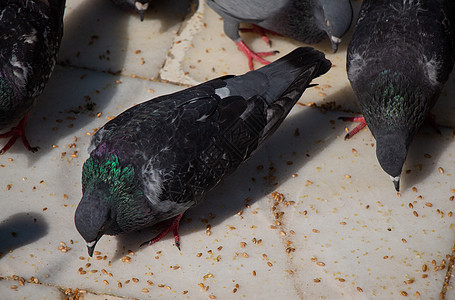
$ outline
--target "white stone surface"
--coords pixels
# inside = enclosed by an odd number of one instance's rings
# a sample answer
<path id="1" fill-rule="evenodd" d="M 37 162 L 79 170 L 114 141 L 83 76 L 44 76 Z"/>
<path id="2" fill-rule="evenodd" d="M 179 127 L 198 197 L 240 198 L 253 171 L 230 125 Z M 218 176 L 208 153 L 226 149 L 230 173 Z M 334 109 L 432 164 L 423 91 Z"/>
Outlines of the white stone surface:
<path id="1" fill-rule="evenodd" d="M 84 299 L 134 299 L 209 299 L 212 295 L 219 299 L 391 299 L 407 298 L 438 299 L 444 283 L 454 242 L 454 201 L 454 140 L 452 128 L 441 127 L 441 135 L 426 125 L 413 141 L 404 170 L 401 197 L 397 196 L 388 177 L 379 166 L 375 154 L 375 142 L 367 128 L 347 142 L 343 140 L 346 124 L 337 118 L 358 110 L 345 73 L 345 58 L 348 36 L 337 54 L 327 54 L 335 66 L 328 74 L 315 80 L 319 87 L 308 90 L 276 133 L 245 165 L 211 192 L 206 201 L 186 213 L 180 226 L 181 252 L 174 246 L 171 234 L 151 247 L 137 247 L 155 235 L 159 228 L 116 237 L 104 236 L 97 245 L 98 254 L 88 259 L 85 245 L 74 226 L 73 215 L 81 196 L 81 167 L 88 155 L 86 150 L 92 133 L 109 119 L 135 104 L 154 97 L 183 89 L 182 84 L 193 84 L 228 73 L 240 74 L 247 71 L 246 59 L 223 33 L 221 20 L 203 3 L 183 21 L 186 5 L 165 4 L 157 4 L 142 24 L 137 16 L 120 10 L 109 1 L 68 0 L 65 35 L 60 60 L 69 62 L 57 67 L 28 122 L 27 131 L 30 143 L 42 147 L 38 153 L 28 153 L 19 142 L 0 159 L 0 253 L 0 287 L 3 299 L 61 299 L 67 290 L 85 289 Z M 455 89 L 453 75 L 434 111 L 438 124 L 453 126 L 455 105 L 451 99 Z M 273 47 L 283 55 L 301 44 L 271 35 Z M 268 48 L 260 38 L 245 34 L 247 43 L 255 50 L 264 51 Z M 13 275 L 29 280 L 32 275 L 40 283 L 20 286 Z M 325 51 L 331 51 L 327 40 L 315 47 Z M 445 299 L 455 299 L 455 294 L 450 285 Z M 284 201 L 273 199 L 275 190 L 283 195 Z M 124 256 L 131 257 L 130 262 L 121 261 Z M 444 261 L 444 269 L 434 271 Z M 140 57 L 144 57 L 146 64 L 140 65 Z M 143 29 L 152 29 L 145 37 Z M 159 82 L 157 77 L 173 83 Z M 206 230 L 210 224 L 210 236 Z"/>

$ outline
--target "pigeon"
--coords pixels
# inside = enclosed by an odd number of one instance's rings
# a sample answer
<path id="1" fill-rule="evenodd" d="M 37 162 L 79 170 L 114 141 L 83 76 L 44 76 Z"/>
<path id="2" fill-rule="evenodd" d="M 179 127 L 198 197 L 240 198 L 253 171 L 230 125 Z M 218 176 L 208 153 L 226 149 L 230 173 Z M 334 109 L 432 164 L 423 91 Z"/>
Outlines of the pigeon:
<path id="1" fill-rule="evenodd" d="M 95 134 L 89 147 L 90 156 L 84 163 L 82 173 L 82 198 L 75 212 L 75 225 L 88 246 L 88 254 L 92 256 L 96 243 L 104 234 L 113 235 L 129 232 L 151 226 L 162 221 L 174 218 L 170 226 L 156 237 L 144 244 L 156 242 L 172 229 L 176 245 L 179 249 L 178 226 L 184 212 L 191 207 L 201 202 L 207 192 L 217 185 L 222 179 L 237 169 L 276 130 L 313 79 L 327 72 L 332 65 L 321 52 L 309 47 L 301 47 L 267 66 L 240 76 L 224 76 L 178 92 L 153 99 L 134 106 L 107 123 Z"/>
<path id="2" fill-rule="evenodd" d="M 134 10 L 138 12 L 140 16 L 141 21 L 145 20 L 144 19 L 145 13 L 149 6 L 151 0 L 112 0 L 114 3 L 123 9 L 128 10 Z"/>
<path id="3" fill-rule="evenodd" d="M 360 13 L 347 53 L 347 67 L 348 77 L 364 117 L 352 120 L 362 122 L 346 137 L 350 137 L 367 124 L 376 140 L 376 156 L 383 170 L 390 175 L 396 190 L 400 190 L 400 175 L 412 140 L 437 100 L 454 64 L 454 37 L 453 18 L 454 8 L 449 0 L 363 0 Z"/>
<path id="4" fill-rule="evenodd" d="M 7 132 L 0 134 L 0 138 L 10 138 L 6 145 L 0 150 L 0 154 L 5 153 L 16 141 L 20 137 L 26 148 L 34 153 L 39 148 L 30 146 L 24 131 L 28 116 L 38 97 L 42 92 L 54 68 L 63 32 L 63 17 L 66 0 L 32 0 L 6 1 L 2 0 L 0 4 L 0 30 L 1 34 L 0 45 L 0 61 L 1 65 L 0 82 L 0 131 L 9 128 L 13 124 L 18 124 Z"/>
<path id="5" fill-rule="evenodd" d="M 207 0 L 207 4 L 224 19 L 224 33 L 236 43 L 238 47 L 247 57 L 250 70 L 253 70 L 253 59 L 263 64 L 267 64 L 270 62 L 262 58 L 276 53 L 275 51 L 256 53 L 249 48 L 240 37 L 239 32 L 239 25 L 241 22 L 254 24 L 262 28 L 280 35 L 291 38 L 300 42 L 310 44 L 316 43 L 322 40 L 326 34 L 330 39 L 334 52 L 336 52 L 342 37 L 350 27 L 353 13 L 351 4 L 349 0 L 277 0 L 273 1 L 265 0 Z"/>

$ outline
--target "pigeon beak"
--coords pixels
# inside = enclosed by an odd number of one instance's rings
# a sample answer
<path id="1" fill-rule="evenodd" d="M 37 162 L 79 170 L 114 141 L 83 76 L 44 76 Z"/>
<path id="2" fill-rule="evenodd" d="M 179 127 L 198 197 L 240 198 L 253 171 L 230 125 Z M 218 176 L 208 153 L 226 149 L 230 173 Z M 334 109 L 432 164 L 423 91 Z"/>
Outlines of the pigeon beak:
<path id="1" fill-rule="evenodd" d="M 330 36 L 330 38 L 332 46 L 333 52 L 336 53 L 338 49 L 338 45 L 341 43 L 341 39 L 337 37 L 333 36 Z"/>
<path id="2" fill-rule="evenodd" d="M 391 179 L 394 184 L 396 191 L 399 192 L 400 186 L 400 176 L 398 176 L 394 177 L 390 176 Z"/>
<path id="3" fill-rule="evenodd" d="M 148 9 L 149 3 L 144 3 L 144 4 L 138 1 L 136 1 L 135 4 L 135 6 L 139 13 L 141 21 L 143 21 L 144 20 L 145 12 Z"/>
<path id="4" fill-rule="evenodd" d="M 96 239 L 95 241 L 89 242 L 86 243 L 88 251 L 88 254 L 91 258 L 93 255 L 94 251 L 97 241 Z"/>

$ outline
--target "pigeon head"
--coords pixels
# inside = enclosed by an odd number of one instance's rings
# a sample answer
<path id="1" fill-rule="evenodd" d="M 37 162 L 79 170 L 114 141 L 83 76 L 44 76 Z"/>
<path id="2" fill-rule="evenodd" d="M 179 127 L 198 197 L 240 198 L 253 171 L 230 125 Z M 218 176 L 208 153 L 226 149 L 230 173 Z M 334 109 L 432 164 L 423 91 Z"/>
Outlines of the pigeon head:
<path id="1" fill-rule="evenodd" d="M 82 175 L 82 187 L 83 195 L 75 213 L 75 224 L 77 229 L 86 242 L 89 255 L 92 256 L 95 246 L 98 241 L 104 234 L 115 235 L 123 232 L 121 225 L 117 221 L 117 216 L 129 207 L 130 200 L 138 196 L 134 184 L 134 169 L 130 167 L 122 167 L 117 157 L 111 155 L 103 157 L 92 156 L 84 163 Z"/>
<path id="2" fill-rule="evenodd" d="M 89 256 L 92 256 L 97 242 L 106 233 L 111 233 L 117 231 L 118 226 L 115 220 L 114 210 L 112 208 L 109 201 L 107 199 L 112 196 L 107 192 L 107 188 L 101 184 L 94 189 L 89 193 L 84 193 L 81 201 L 76 210 L 75 217 L 75 224 L 78 231 L 86 242 Z"/>
<path id="3" fill-rule="evenodd" d="M 332 48 L 334 52 L 336 52 L 341 41 L 341 37 L 347 32 L 350 27 L 352 20 L 353 15 L 352 8 L 349 0 L 316 0 L 315 13 L 315 17 L 316 23 L 321 30 L 325 31 L 329 38 L 332 44 Z"/>
<path id="4" fill-rule="evenodd" d="M 401 171 L 407 156 L 407 147 L 405 143 L 407 139 L 402 137 L 396 132 L 395 134 L 391 134 L 382 136 L 376 136 L 377 145 L 376 152 L 377 158 L 383 170 L 390 175 L 391 178 L 397 192 L 399 191 L 399 187 Z"/>

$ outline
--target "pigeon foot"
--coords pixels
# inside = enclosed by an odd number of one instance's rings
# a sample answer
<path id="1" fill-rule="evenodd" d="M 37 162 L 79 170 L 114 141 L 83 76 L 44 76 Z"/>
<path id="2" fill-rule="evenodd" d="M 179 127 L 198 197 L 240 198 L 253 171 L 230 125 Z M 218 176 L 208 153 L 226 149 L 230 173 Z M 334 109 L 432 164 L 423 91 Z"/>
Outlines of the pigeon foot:
<path id="1" fill-rule="evenodd" d="M 365 120 L 363 116 L 361 117 L 339 117 L 341 120 L 349 122 L 357 122 L 360 123 L 344 137 L 345 140 L 351 138 L 361 130 L 367 125 Z"/>
<path id="2" fill-rule="evenodd" d="M 279 53 L 278 51 L 262 52 L 257 52 L 257 53 L 253 51 L 242 41 L 238 42 L 236 42 L 237 45 L 240 51 L 241 51 L 247 56 L 248 60 L 248 65 L 250 70 L 254 70 L 253 64 L 253 60 L 255 60 L 265 65 L 269 64 L 271 62 L 261 58 Z"/>
<path id="3" fill-rule="evenodd" d="M 260 34 L 263 41 L 270 47 L 272 46 L 272 44 L 271 40 L 267 37 L 266 33 L 277 34 L 272 31 L 268 30 L 254 24 L 251 25 L 254 27 L 250 28 L 240 28 L 239 30 L 242 32 L 248 32 Z"/>
<path id="4" fill-rule="evenodd" d="M 0 155 L 3 154 L 12 147 L 18 138 L 20 137 L 24 145 L 29 151 L 34 152 L 38 151 L 39 147 L 31 147 L 25 134 L 25 128 L 26 122 L 29 116 L 29 114 L 27 114 L 18 124 L 17 126 L 13 128 L 9 131 L 0 135 L 0 138 L 10 138 L 6 145 L 0 150 Z"/>
<path id="5" fill-rule="evenodd" d="M 178 230 L 179 225 L 180 221 L 183 216 L 184 213 L 182 213 L 175 217 L 175 218 L 169 226 L 159 234 L 149 241 L 144 242 L 139 246 L 141 247 L 147 244 L 151 245 L 157 242 L 163 238 L 166 234 L 172 230 L 174 235 L 175 243 L 180 252 L 180 244 Z"/>

